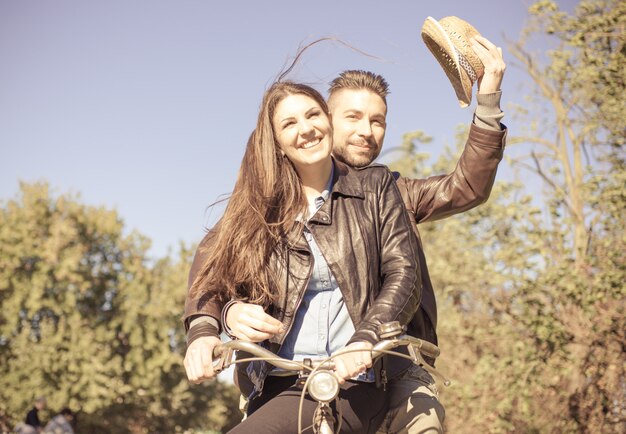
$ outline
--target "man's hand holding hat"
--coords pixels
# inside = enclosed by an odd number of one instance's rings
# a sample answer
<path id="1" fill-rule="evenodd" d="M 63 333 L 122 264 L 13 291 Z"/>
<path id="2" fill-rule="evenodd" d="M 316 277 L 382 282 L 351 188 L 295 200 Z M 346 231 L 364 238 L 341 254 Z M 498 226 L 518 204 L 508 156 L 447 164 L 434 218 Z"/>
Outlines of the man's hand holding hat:
<path id="1" fill-rule="evenodd" d="M 485 38 L 472 26 L 467 22 L 455 16 L 449 16 L 438 21 L 431 17 L 426 19 L 422 28 L 422 37 L 426 45 L 444 70 L 454 89 L 461 107 L 468 107 L 472 98 L 472 88 L 474 83 L 478 82 L 479 94 L 493 93 L 499 91 L 505 69 L 505 64 L 502 57 L 502 50 Z"/>
<path id="2" fill-rule="evenodd" d="M 482 94 L 492 93 L 499 91 L 506 67 L 502 54 L 502 49 L 496 46 L 487 39 L 479 35 L 475 35 L 471 40 L 472 48 L 480 59 L 484 66 L 484 74 L 478 78 L 478 92 Z"/>

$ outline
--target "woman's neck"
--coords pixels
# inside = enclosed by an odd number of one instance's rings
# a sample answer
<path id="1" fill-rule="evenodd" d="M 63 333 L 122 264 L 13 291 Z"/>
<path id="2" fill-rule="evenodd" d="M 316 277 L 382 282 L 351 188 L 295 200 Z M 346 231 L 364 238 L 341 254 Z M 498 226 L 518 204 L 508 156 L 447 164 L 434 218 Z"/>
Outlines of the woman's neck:
<path id="1" fill-rule="evenodd" d="M 302 182 L 303 191 L 309 203 L 310 202 L 320 196 L 327 186 L 332 170 L 332 159 L 329 157 L 328 159 L 323 161 L 318 164 L 301 168 L 298 173 Z"/>

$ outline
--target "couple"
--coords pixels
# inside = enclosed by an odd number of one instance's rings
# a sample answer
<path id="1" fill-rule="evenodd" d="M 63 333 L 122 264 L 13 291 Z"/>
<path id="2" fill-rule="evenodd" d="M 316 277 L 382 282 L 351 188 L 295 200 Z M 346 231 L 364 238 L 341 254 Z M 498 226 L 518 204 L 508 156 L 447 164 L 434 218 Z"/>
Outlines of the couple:
<path id="1" fill-rule="evenodd" d="M 389 358 L 383 369 L 373 370 L 369 349 L 378 341 L 377 325 L 396 320 L 407 326 L 408 334 L 436 343 L 436 305 L 416 224 L 449 216 L 476 206 L 488 197 L 502 153 L 505 133 L 500 123 L 500 85 L 505 68 L 499 48 L 478 35 L 471 45 L 484 65 L 484 74 L 478 78 L 478 104 L 464 153 L 453 174 L 413 180 L 390 173 L 384 166 L 370 165 L 380 152 L 385 133 L 388 85 L 382 77 L 365 71 L 345 71 L 330 84 L 328 106 L 320 94 L 308 86 L 287 82 L 274 83 L 265 93 L 256 127 L 249 140 L 233 192 L 222 220 L 204 238 L 194 258 L 184 316 L 189 340 L 184 364 L 190 381 L 197 383 L 214 377 L 211 365 L 212 348 L 218 344 L 221 330 L 236 338 L 265 343 L 270 350 L 290 359 L 323 358 L 336 353 L 336 374 L 342 384 L 338 403 L 342 416 L 342 432 L 413 432 L 428 433 L 443 432 L 444 410 L 438 400 L 433 380 L 424 370 L 398 358 Z M 238 369 L 235 380 L 248 399 L 247 418 L 230 432 L 296 433 L 300 391 L 293 377 L 274 376 L 267 363 L 251 363 L 245 373 Z M 305 399 L 304 420 L 311 420 L 316 403 Z M 389 380 L 385 387 L 377 387 L 376 377 Z M 342 349 L 363 350 L 341 354 Z"/>

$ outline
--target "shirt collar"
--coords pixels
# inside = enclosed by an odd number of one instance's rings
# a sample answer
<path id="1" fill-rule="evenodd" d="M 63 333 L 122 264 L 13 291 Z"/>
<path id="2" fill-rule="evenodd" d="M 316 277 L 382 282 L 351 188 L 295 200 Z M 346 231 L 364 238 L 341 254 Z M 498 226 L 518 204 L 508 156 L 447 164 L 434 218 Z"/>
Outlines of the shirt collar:
<path id="1" fill-rule="evenodd" d="M 324 190 L 322 191 L 321 196 L 317 197 L 315 201 L 321 200 L 321 204 L 327 200 L 331 193 L 334 181 L 334 162 L 332 162 L 330 175 Z"/>

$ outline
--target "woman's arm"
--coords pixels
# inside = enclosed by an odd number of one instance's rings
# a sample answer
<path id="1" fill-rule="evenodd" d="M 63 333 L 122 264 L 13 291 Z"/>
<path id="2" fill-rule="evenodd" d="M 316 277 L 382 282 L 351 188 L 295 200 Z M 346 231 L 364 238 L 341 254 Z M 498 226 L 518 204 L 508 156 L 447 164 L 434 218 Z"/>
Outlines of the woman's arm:
<path id="1" fill-rule="evenodd" d="M 335 371 L 340 383 L 359 374 L 372 366 L 371 351 L 372 345 L 378 341 L 378 328 L 380 324 L 396 320 L 405 325 L 410 321 L 419 304 L 421 293 L 421 281 L 417 254 L 418 242 L 410 223 L 407 211 L 391 173 L 386 168 L 376 196 L 379 217 L 377 226 L 370 229 L 378 231 L 380 238 L 379 258 L 380 262 L 380 276 L 375 276 L 374 281 L 378 280 L 382 282 L 380 292 L 366 313 L 346 347 L 337 353 Z"/>
<path id="2" fill-rule="evenodd" d="M 418 247 L 418 241 L 410 223 L 408 214 L 392 175 L 385 167 L 384 172 L 377 192 L 378 210 L 379 215 L 378 227 L 371 229 L 378 231 L 380 238 L 380 249 L 379 253 L 380 267 L 380 276 L 375 277 L 382 282 L 380 291 L 358 326 L 355 333 L 348 343 L 363 341 L 375 344 L 378 340 L 378 328 L 381 324 L 392 321 L 398 321 L 405 326 L 413 316 L 419 305 L 421 297 L 421 279 L 417 253 Z"/>

